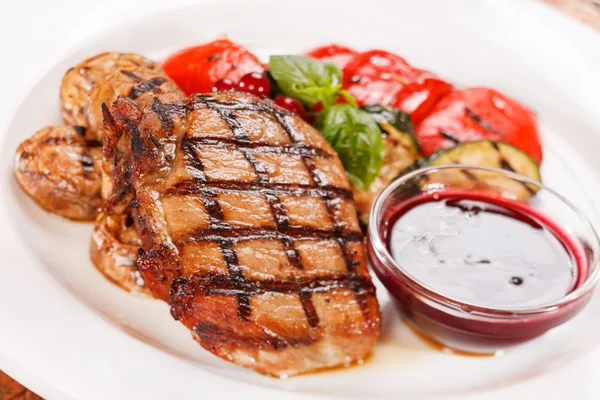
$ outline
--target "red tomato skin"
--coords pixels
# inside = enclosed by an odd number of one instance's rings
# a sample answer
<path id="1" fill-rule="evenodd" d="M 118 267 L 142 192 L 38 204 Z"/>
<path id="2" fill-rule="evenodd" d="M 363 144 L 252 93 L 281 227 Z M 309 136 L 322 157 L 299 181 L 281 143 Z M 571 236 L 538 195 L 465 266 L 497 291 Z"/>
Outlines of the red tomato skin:
<path id="1" fill-rule="evenodd" d="M 533 112 L 516 101 L 491 88 L 478 87 L 461 90 L 454 90 L 441 99 L 433 108 L 416 126 L 416 135 L 422 150 L 423 155 L 427 156 L 440 149 L 451 148 L 457 144 L 453 141 L 441 136 L 440 131 L 448 132 L 462 142 L 484 139 L 506 142 L 522 150 L 533 158 L 536 162 L 540 163 L 543 157 L 541 144 L 535 116 Z"/>
<path id="2" fill-rule="evenodd" d="M 417 122 L 437 101 L 452 89 L 452 85 L 437 77 L 430 72 L 413 67 L 400 56 L 381 50 L 371 50 L 356 55 L 345 67 L 343 71 L 343 85 L 356 99 L 360 105 L 378 103 L 390 105 L 410 114 L 413 122 Z"/>
<path id="3" fill-rule="evenodd" d="M 267 97 L 270 95 L 271 89 L 270 81 L 268 79 L 263 73 L 250 73 L 245 75 L 239 80 L 238 85 L 238 90 L 256 95 L 257 96 Z"/>
<path id="4" fill-rule="evenodd" d="M 371 104 L 376 103 L 391 104 L 395 99 L 399 91 L 403 88 L 405 84 L 411 81 L 415 78 L 412 67 L 402 58 L 398 56 L 382 50 L 371 50 L 357 54 L 343 69 L 343 85 L 345 89 L 349 90 L 360 104 Z"/>
<path id="5" fill-rule="evenodd" d="M 291 112 L 296 114 L 302 118 L 306 120 L 306 112 L 304 107 L 301 102 L 294 98 L 288 96 L 280 95 L 273 100 L 275 104 Z"/>
<path id="6" fill-rule="evenodd" d="M 219 39 L 208 43 L 183 49 L 173 54 L 166 59 L 162 66 L 169 77 L 174 80 L 177 84 L 186 94 L 210 92 L 215 82 L 227 78 L 236 82 L 243 76 L 252 72 L 263 72 L 264 68 L 256 56 L 243 47 L 227 39 Z"/>
<path id="7" fill-rule="evenodd" d="M 358 54 L 355 50 L 348 47 L 336 44 L 328 44 L 330 45 L 321 46 L 313 49 L 306 53 L 307 56 L 321 60 L 330 62 L 334 62 L 340 66 L 340 68 L 344 68 L 347 63 L 357 54 Z"/>
<path id="8" fill-rule="evenodd" d="M 422 71 L 422 73 L 417 80 L 405 86 L 398 94 L 395 101 L 392 106 L 410 114 L 413 123 L 420 121 L 426 114 L 430 110 L 434 107 L 437 102 L 454 88 L 451 84 L 437 77 L 426 71 Z"/>

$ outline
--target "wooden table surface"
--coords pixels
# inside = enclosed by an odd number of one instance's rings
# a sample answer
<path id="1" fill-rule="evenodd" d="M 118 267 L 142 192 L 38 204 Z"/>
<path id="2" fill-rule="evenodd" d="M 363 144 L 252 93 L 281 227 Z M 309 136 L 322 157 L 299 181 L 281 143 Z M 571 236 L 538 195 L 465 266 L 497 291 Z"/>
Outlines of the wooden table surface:
<path id="1" fill-rule="evenodd" d="M 540 0 L 545 3 L 551 5 L 584 22 L 600 30 L 600 0 Z"/>
<path id="2" fill-rule="evenodd" d="M 580 20 L 600 30 L 600 0 L 539 0 L 555 7 Z M 12 379 L 7 375 L 0 371 L 0 400 L 38 400 L 43 398 L 28 390 L 17 382 Z"/>

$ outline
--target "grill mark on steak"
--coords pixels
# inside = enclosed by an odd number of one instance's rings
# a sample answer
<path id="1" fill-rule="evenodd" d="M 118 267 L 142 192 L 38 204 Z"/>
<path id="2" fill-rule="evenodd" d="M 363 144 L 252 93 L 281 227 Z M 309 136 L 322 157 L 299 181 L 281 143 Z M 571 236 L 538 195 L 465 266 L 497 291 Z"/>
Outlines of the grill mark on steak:
<path id="1" fill-rule="evenodd" d="M 312 293 L 304 291 L 299 292 L 299 297 L 308 322 L 310 326 L 314 328 L 319 326 L 319 318 L 316 309 L 312 300 Z"/>
<path id="2" fill-rule="evenodd" d="M 369 320 L 367 299 L 365 295 L 358 290 L 356 280 L 358 276 L 356 273 L 356 264 L 351 257 L 352 253 L 348 248 L 348 243 L 343 233 L 344 229 L 341 223 L 335 216 L 336 209 L 338 205 L 338 199 L 329 199 L 321 197 L 325 204 L 330 219 L 334 224 L 333 236 L 335 237 L 346 264 L 349 276 L 355 282 L 354 287 L 354 292 L 358 303 L 365 319 Z M 293 143 L 301 141 L 299 133 L 286 121 L 285 116 L 277 111 L 274 115 Z M 302 160 L 313 180 L 316 185 L 320 187 L 325 186 L 319 175 L 318 170 L 312 158 L 303 156 Z"/>
<path id="3" fill-rule="evenodd" d="M 235 117 L 232 112 L 225 110 L 218 106 L 216 102 L 206 102 L 206 105 L 218 113 L 231 130 L 234 136 L 235 140 L 231 142 L 231 146 L 242 152 L 244 156 L 251 166 L 256 175 L 258 183 L 263 187 L 270 182 L 269 176 L 265 167 L 255 156 L 249 144 L 252 143 L 249 139 L 247 134 Z M 272 193 L 268 194 L 262 193 L 266 199 L 270 209 L 273 220 L 275 221 L 277 233 L 286 233 L 290 227 L 290 221 L 286 211 L 277 195 Z M 283 246 L 287 258 L 291 265 L 298 269 L 304 269 L 301 257 L 294 245 L 292 238 L 282 235 L 279 239 Z M 311 293 L 301 296 L 301 302 L 304 312 L 311 327 L 317 327 L 319 323 L 319 319 L 311 299 Z M 249 298 L 241 297 L 238 294 L 238 307 L 241 315 L 249 317 L 251 310 L 249 306 Z M 278 154 L 282 154 L 281 147 L 273 147 L 271 149 L 277 149 Z M 240 308 L 242 304 L 248 304 L 248 310 Z"/>
<path id="4" fill-rule="evenodd" d="M 204 184 L 206 181 L 206 176 L 202 162 L 197 156 L 195 149 L 191 143 L 184 137 L 181 145 L 183 152 L 183 158 L 185 163 L 187 167 L 193 168 L 193 171 L 190 171 L 195 178 Z M 171 192 L 168 194 L 187 194 L 182 192 L 181 193 L 177 193 L 177 191 L 169 191 Z M 205 190 L 213 193 L 209 188 Z M 194 184 L 189 186 L 197 186 L 195 181 Z"/>
<path id="5" fill-rule="evenodd" d="M 331 155 L 321 149 L 301 144 L 287 145 L 272 145 L 265 142 L 251 141 L 253 142 L 242 143 L 238 140 L 220 137 L 192 137 L 187 140 L 201 145 L 204 147 L 215 147 L 230 150 L 236 150 L 243 149 L 249 152 L 261 154 L 264 153 L 283 154 L 287 154 L 312 157 L 319 157 L 331 159 Z"/>
<path id="6" fill-rule="evenodd" d="M 231 242 L 223 240 L 216 240 L 219 245 L 229 272 L 228 281 L 235 283 L 242 283 L 246 282 L 241 269 L 239 266 L 237 254 L 233 248 Z M 250 294 L 244 291 L 240 291 L 234 295 L 237 297 L 238 314 L 241 320 L 249 322 L 251 314 L 250 299 Z"/>
<path id="7" fill-rule="evenodd" d="M 332 274 L 324 277 L 308 278 L 301 278 L 275 281 L 271 280 L 233 280 L 222 274 L 212 274 L 198 275 L 190 276 L 189 281 L 192 287 L 208 295 L 217 296 L 254 296 L 269 293 L 289 293 L 298 294 L 308 322 L 311 327 L 317 327 L 319 322 L 317 311 L 311 299 L 313 293 L 324 293 L 338 289 L 352 289 L 359 296 L 364 297 L 375 294 L 375 287 L 371 281 L 360 277 L 354 278 L 347 275 Z M 272 346 L 276 350 L 286 349 L 289 345 L 296 347 L 313 343 L 318 340 L 309 336 L 299 338 L 289 337 L 282 339 L 276 336 L 269 336 L 268 339 L 260 339 L 258 344 L 252 344 L 260 347 L 263 343 Z M 213 324 L 197 324 L 196 331 L 204 340 L 211 339 L 211 335 L 224 335 L 224 339 L 234 342 L 248 342 L 248 337 L 222 331 L 222 327 L 215 328 Z"/>
<path id="8" fill-rule="evenodd" d="M 289 217 L 278 196 L 272 194 L 264 193 L 265 196 L 271 209 L 272 215 L 276 223 L 277 230 L 286 233 L 290 232 L 291 225 Z M 294 245 L 294 239 L 282 236 L 279 239 L 283 245 L 286 256 L 292 266 L 298 269 L 303 269 L 304 267 L 300 255 Z M 305 305 L 303 302 L 303 308 Z M 305 306 L 305 311 L 307 310 Z M 307 317 L 309 316 L 307 312 Z M 317 323 L 318 325 L 318 318 Z"/>
<path id="9" fill-rule="evenodd" d="M 187 106 L 185 104 L 177 103 L 162 103 L 159 99 L 155 97 L 152 109 L 157 115 L 161 121 L 161 125 L 166 131 L 170 132 L 174 129 L 172 117 L 176 115 L 184 116 L 187 110 Z"/>
<path id="10" fill-rule="evenodd" d="M 244 281 L 243 271 L 241 270 L 236 252 L 232 247 L 234 243 L 224 237 L 214 237 L 210 239 L 218 244 L 228 270 L 230 279 L 236 282 L 240 282 Z M 221 228 L 227 228 L 227 224 L 224 221 L 224 217 L 222 209 L 217 199 L 217 194 L 213 191 L 209 190 L 200 198 L 210 217 L 211 221 L 212 230 L 221 230 Z M 190 144 L 184 136 L 182 147 L 184 151 L 184 158 L 186 165 L 191 166 L 199 173 L 198 178 L 203 181 L 206 181 L 206 177 L 201 160 L 197 157 L 195 149 Z M 251 313 L 250 300 L 250 295 L 243 293 L 236 293 L 237 298 L 238 314 L 241 320 L 249 322 Z"/>
<path id="11" fill-rule="evenodd" d="M 221 102 L 207 95 L 200 94 L 196 94 L 195 99 L 191 101 L 190 105 L 192 110 L 202 109 L 207 107 L 215 109 L 219 109 L 225 111 L 238 111 L 261 112 L 265 112 L 274 115 L 280 114 L 285 116 L 292 115 L 289 111 L 267 103 L 254 103 L 256 102 L 248 103 L 249 102 L 233 103 Z"/>
<path id="12" fill-rule="evenodd" d="M 270 209 L 272 217 L 275 222 L 277 231 L 285 233 L 287 232 L 290 226 L 290 219 L 278 196 L 274 194 L 263 193 L 266 199 Z M 299 269 L 303 269 L 304 268 L 299 254 L 295 248 L 292 240 L 282 237 L 280 240 L 284 247 L 284 251 L 291 265 Z M 252 153 L 246 150 L 244 154 L 245 157 L 251 165 L 257 175 L 259 183 L 263 184 L 268 183 L 269 178 L 264 167 L 256 158 Z"/>
<path id="13" fill-rule="evenodd" d="M 318 327 L 319 318 L 311 298 L 313 293 L 323 293 L 338 289 L 352 289 L 357 297 L 362 298 L 375 293 L 375 286 L 367 279 L 350 275 L 333 275 L 309 279 L 305 278 L 299 278 L 288 280 L 255 280 L 237 279 L 221 274 L 207 274 L 203 275 L 193 275 L 188 279 L 193 288 L 197 289 L 207 295 L 218 296 L 236 296 L 238 301 L 243 300 L 238 305 L 238 313 L 251 312 L 249 305 L 250 296 L 268 293 L 289 293 L 298 294 L 310 327 Z M 276 350 L 286 348 L 288 344 L 294 345 L 294 341 L 290 342 L 288 337 L 285 341 L 275 337 L 271 337 L 278 343 L 269 342 Z M 311 344 L 309 343 L 297 343 L 301 344 Z"/>
<path id="14" fill-rule="evenodd" d="M 217 107 L 215 103 L 211 104 L 212 105 L 206 104 L 211 108 L 217 111 L 221 117 L 227 124 L 231 130 L 236 140 L 236 142 L 245 145 L 250 143 L 246 133 L 230 111 Z"/>
<path id="15" fill-rule="evenodd" d="M 173 194 L 171 195 L 202 193 L 208 188 L 224 192 L 243 192 L 270 193 L 274 195 L 281 194 L 296 196 L 316 196 L 327 199 L 332 198 L 353 199 L 353 193 L 347 189 L 324 185 L 321 188 L 310 185 L 282 183 L 264 183 L 237 181 L 219 180 L 208 181 L 204 178 L 198 178 L 195 180 L 183 180 L 177 183 L 167 190 L 167 194 Z M 186 158 L 196 158 L 195 153 Z M 198 180 L 200 180 L 202 187 L 198 187 Z"/>
<path id="16" fill-rule="evenodd" d="M 336 229 L 332 230 L 306 227 L 302 226 L 290 226 L 285 233 L 280 231 L 277 227 L 241 227 L 228 225 L 225 221 L 220 226 L 193 232 L 184 238 L 196 242 L 214 241 L 225 240 L 235 243 L 252 240 L 263 239 L 271 239 L 295 241 L 326 240 L 333 240 L 342 239 L 346 242 L 358 242 L 362 241 L 362 232 L 340 232 Z"/>
<path id="17" fill-rule="evenodd" d="M 224 221 L 224 216 L 220 205 L 217 199 L 217 194 L 213 192 L 211 193 L 206 193 L 204 196 L 200 197 L 200 200 L 207 211 L 209 215 L 210 219 L 210 223 L 211 229 L 215 230 L 228 229 L 229 225 Z"/>
<path id="18" fill-rule="evenodd" d="M 212 343 L 216 341 L 236 344 L 243 343 L 247 346 L 253 348 L 262 348 L 266 345 L 271 346 L 276 350 L 285 350 L 290 344 L 294 347 L 309 345 L 315 342 L 315 339 L 308 337 L 288 337 L 284 340 L 276 336 L 271 335 L 264 337 L 251 337 L 240 335 L 235 332 L 231 329 L 225 329 L 221 326 L 210 323 L 199 323 L 194 328 L 194 330 L 202 340 L 208 343 Z"/>
<path id="19" fill-rule="evenodd" d="M 347 189 L 326 185 L 328 181 L 338 182 L 337 170 L 321 169 L 319 156 L 331 158 L 337 169 L 342 168 L 334 151 L 317 137 L 318 133 L 306 125 L 299 125 L 294 133 L 299 142 L 291 143 L 286 136 L 281 151 L 272 142 L 285 132 L 276 124 L 277 132 L 262 132 L 270 143 L 254 143 L 239 135 L 245 130 L 249 135 L 278 121 L 274 114 L 257 126 L 251 113 L 232 113 L 242 127 L 235 136 L 226 131 L 228 138 L 218 149 L 212 130 L 220 115 L 199 100 L 195 106 L 202 107 L 200 117 L 209 119 L 206 128 L 198 125 L 188 101 L 175 108 L 183 111 L 182 119 L 163 108 L 177 97 L 163 96 L 158 92 L 148 92 L 137 100 L 142 108 L 142 117 L 124 107 L 121 114 L 136 122 L 143 133 L 147 152 L 157 154 L 147 134 L 155 134 L 161 143 L 175 143 L 177 158 L 169 159 L 169 168 L 163 168 L 162 159 L 133 159 L 134 173 L 132 177 L 140 215 L 161 225 L 147 227 L 145 238 L 152 241 L 152 248 L 141 254 L 149 284 L 156 296 L 170 302 L 172 316 L 191 329 L 202 346 L 224 359 L 263 372 L 277 375 L 294 374 L 363 358 L 373 345 L 379 330 L 379 314 L 373 286 L 367 273 L 362 246 L 362 232 L 355 232 L 356 219 L 352 214 L 352 193 Z M 230 149 L 246 166 L 241 168 L 240 182 L 228 175 L 213 182 L 212 167 Z M 284 171 L 282 184 L 274 184 L 269 162 L 259 153 L 286 152 L 298 152 L 281 157 L 296 173 Z M 282 251 L 283 240 L 288 240 L 301 250 L 306 271 L 295 271 Z M 261 251 L 262 242 L 240 242 L 262 238 L 269 252 L 284 270 L 282 276 L 252 256 L 252 250 Z M 237 223 L 238 216 L 253 215 L 254 198 L 261 197 L 275 209 L 273 221 L 268 218 L 269 210 L 261 208 L 258 217 Z M 178 208 L 196 202 L 203 205 L 202 218 L 185 219 Z M 262 102 L 278 109 L 268 101 L 241 94 L 216 94 L 217 99 L 241 100 L 240 104 Z M 319 203 L 319 229 L 312 229 L 313 219 L 300 218 L 312 212 L 304 211 L 312 202 Z M 194 265 L 208 242 L 217 253 L 216 260 L 211 251 L 200 265 Z M 308 186 L 289 182 L 303 182 L 309 171 L 299 160 L 314 161 Z M 297 120 L 282 110 L 278 115 L 294 128 Z M 367 317 L 356 299 L 365 296 L 370 309 Z M 284 196 L 314 196 L 310 199 L 291 198 L 295 212 L 291 211 Z M 123 118 L 119 116 L 125 134 L 135 136 Z M 322 154 L 313 151 L 305 144 L 313 141 Z M 329 260 L 319 257 L 321 245 L 326 249 Z M 340 242 L 348 248 L 344 255 L 336 248 Z M 343 257 L 349 267 L 339 266 Z M 145 162 L 151 162 L 154 169 L 146 168 Z M 188 136 L 212 135 L 197 139 Z M 299 240 L 309 240 L 301 248 Z M 233 193 L 225 200 L 222 193 Z M 166 199 L 172 194 L 182 198 Z M 193 237 L 206 243 L 196 244 Z M 137 170 L 147 172 L 146 176 L 138 174 Z M 250 167 L 254 164 L 255 176 Z M 165 211 L 160 209 L 163 200 Z"/>
<path id="20" fill-rule="evenodd" d="M 242 293 L 252 295 L 258 295 L 268 293 L 294 293 L 298 294 L 305 293 L 324 293 L 339 289 L 352 289 L 362 294 L 370 294 L 375 293 L 375 287 L 369 280 L 361 277 L 353 277 L 343 274 L 331 274 L 327 276 L 322 276 L 314 278 L 298 278 L 286 280 L 232 280 L 227 275 L 221 274 L 208 274 L 200 275 L 194 274 L 189 278 L 194 288 L 209 295 L 236 295 Z"/>
<path id="21" fill-rule="evenodd" d="M 276 226 L 278 232 L 286 233 L 290 226 L 290 219 L 278 196 L 274 194 L 264 194 L 270 209 L 272 217 L 275 222 Z M 284 251 L 291 265 L 299 269 L 303 269 L 304 268 L 299 254 L 295 248 L 292 240 L 282 237 L 280 240 L 284 247 Z M 259 183 L 264 184 L 269 182 L 269 177 L 264 167 L 256 158 L 254 154 L 245 149 L 244 154 L 245 157 L 249 162 L 257 175 Z"/>
<path id="22" fill-rule="evenodd" d="M 197 100 L 192 102 L 192 108 L 203 107 L 207 106 L 217 110 L 227 123 L 234 122 L 233 132 L 236 139 L 243 136 L 243 131 L 238 130 L 239 125 L 231 115 L 230 111 L 270 112 L 276 119 L 294 144 L 300 143 L 302 139 L 298 132 L 284 119 L 289 113 L 264 103 L 231 104 L 219 102 L 208 96 L 202 95 L 196 95 Z M 335 217 L 335 213 L 337 205 L 334 197 L 319 196 L 325 201 L 326 207 L 330 218 L 336 228 L 333 233 L 334 235 L 338 234 L 337 241 L 347 266 L 348 272 L 351 277 L 356 277 L 356 264 L 351 258 L 351 253 L 348 248 L 346 239 L 340 235 L 343 228 Z M 310 156 L 306 155 L 301 155 L 302 160 L 317 187 L 325 188 L 326 187 L 321 180 L 315 165 Z M 366 319 L 367 317 L 368 307 L 366 297 L 355 290 L 357 301 Z M 238 140 L 239 145 L 243 145 L 244 140 Z"/>
<path id="23" fill-rule="evenodd" d="M 166 78 L 162 77 L 155 77 L 143 82 L 131 88 L 130 92 L 127 97 L 132 100 L 134 100 L 138 97 L 145 93 L 154 89 L 166 82 Z"/>

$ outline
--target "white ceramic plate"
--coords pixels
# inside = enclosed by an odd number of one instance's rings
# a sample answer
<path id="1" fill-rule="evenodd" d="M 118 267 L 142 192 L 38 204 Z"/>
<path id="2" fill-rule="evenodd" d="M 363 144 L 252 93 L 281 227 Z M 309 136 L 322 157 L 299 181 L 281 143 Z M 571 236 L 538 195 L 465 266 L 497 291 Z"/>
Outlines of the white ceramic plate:
<path id="1" fill-rule="evenodd" d="M 495 358 L 471 358 L 443 354 L 427 346 L 402 325 L 383 288 L 379 291 L 384 317 L 383 334 L 372 358 L 363 367 L 284 380 L 267 378 L 223 362 L 196 345 L 187 330 L 171 319 L 166 303 L 130 296 L 106 281 L 90 264 L 87 245 L 92 226 L 70 222 L 42 212 L 20 189 L 12 176 L 13 153 L 19 142 L 44 125 L 60 122 L 56 92 L 63 72 L 83 58 L 105 50 L 138 52 L 157 59 L 173 50 L 214 39 L 223 32 L 263 56 L 274 53 L 295 53 L 333 40 L 360 49 L 379 47 L 397 52 L 416 65 L 432 70 L 461 86 L 489 85 L 499 89 L 537 110 L 541 124 L 546 155 L 543 168 L 544 181 L 576 203 L 598 227 L 599 206 L 592 201 L 600 197 L 600 163 L 599 150 L 600 37 L 540 5 L 527 1 L 404 1 L 334 2 L 300 1 L 289 3 L 267 0 L 248 2 L 211 2 L 170 9 L 162 8 L 144 17 L 119 16 L 126 24 L 106 30 L 48 71 L 24 98 L 3 136 L 0 165 L 0 241 L 2 272 L 0 287 L 0 367 L 43 395 L 52 398 L 101 399 L 184 399 L 218 395 L 242 395 L 246 398 L 276 399 L 326 395 L 347 398 L 475 397 L 489 399 L 533 393 L 552 398 L 561 393 L 580 398 L 592 394 L 590 386 L 572 378 L 584 370 L 581 361 L 565 373 L 573 387 L 558 384 L 556 370 L 592 351 L 600 341 L 600 296 L 595 296 L 580 317 L 538 339 Z"/>

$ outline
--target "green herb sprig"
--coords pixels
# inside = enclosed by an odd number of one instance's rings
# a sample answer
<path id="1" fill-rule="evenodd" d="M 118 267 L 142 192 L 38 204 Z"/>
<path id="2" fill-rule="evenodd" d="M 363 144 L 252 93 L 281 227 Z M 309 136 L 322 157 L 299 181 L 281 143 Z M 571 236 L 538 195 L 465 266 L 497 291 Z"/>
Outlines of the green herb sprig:
<path id="1" fill-rule="evenodd" d="M 342 88 L 342 73 L 337 65 L 299 55 L 276 55 L 269 58 L 270 73 L 280 89 L 285 95 L 296 98 L 309 108 L 321 102 L 322 109 L 317 117 L 316 126 L 338 154 L 350 180 L 365 192 L 377 176 L 383 163 L 384 147 L 380 129 L 374 119 L 366 112 L 358 108 L 357 102 L 351 94 Z M 335 104 L 340 96 L 345 100 L 348 104 Z"/>

